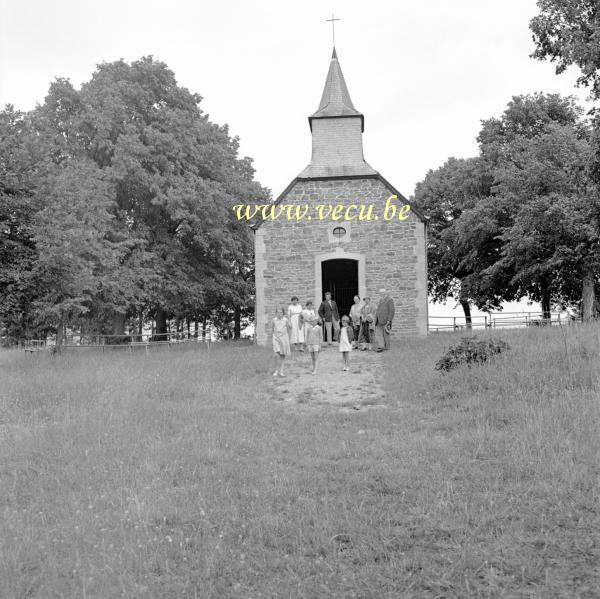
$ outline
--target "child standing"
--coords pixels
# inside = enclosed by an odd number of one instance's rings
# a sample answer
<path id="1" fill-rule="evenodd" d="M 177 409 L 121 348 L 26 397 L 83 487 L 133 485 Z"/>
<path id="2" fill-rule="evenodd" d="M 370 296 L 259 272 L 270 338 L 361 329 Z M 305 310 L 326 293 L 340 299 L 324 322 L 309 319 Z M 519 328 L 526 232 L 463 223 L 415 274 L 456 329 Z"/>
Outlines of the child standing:
<path id="1" fill-rule="evenodd" d="M 283 370 L 285 357 L 291 354 L 289 335 L 289 331 L 291 325 L 286 315 L 286 308 L 282 306 L 278 310 L 273 320 L 273 349 L 277 357 L 277 367 L 272 377 L 281 376 L 285 376 Z"/>
<path id="2" fill-rule="evenodd" d="M 352 329 L 349 324 L 350 320 L 348 316 L 344 315 L 341 320 L 341 327 L 339 341 L 339 350 L 342 354 L 344 363 L 344 371 L 349 371 L 349 354 L 352 349 L 353 334 Z"/>
<path id="3" fill-rule="evenodd" d="M 307 348 L 310 353 L 312 361 L 312 368 L 313 366 L 312 375 L 317 374 L 317 363 L 322 342 L 323 342 L 323 334 L 321 321 L 314 316 L 311 316 L 307 323 L 307 329 L 306 338 Z"/>

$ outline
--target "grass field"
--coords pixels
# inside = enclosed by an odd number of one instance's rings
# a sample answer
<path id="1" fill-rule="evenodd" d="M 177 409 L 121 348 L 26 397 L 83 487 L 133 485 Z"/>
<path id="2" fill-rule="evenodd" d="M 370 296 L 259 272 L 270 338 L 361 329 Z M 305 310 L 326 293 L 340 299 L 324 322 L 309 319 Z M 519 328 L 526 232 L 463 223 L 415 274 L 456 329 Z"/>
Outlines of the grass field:
<path id="1" fill-rule="evenodd" d="M 212 349 L 108 354 L 23 355 L 17 352 L 0 353 L 0 598 L 374 597 L 479 597 L 600 598 L 600 327 L 592 325 L 495 333 L 513 348 L 490 363 L 445 374 L 432 370 L 437 359 L 458 336 L 443 334 L 407 341 L 394 338 L 394 350 L 385 355 L 387 407 L 347 414 L 331 409 L 298 410 L 270 397 L 271 352 L 255 348 L 216 344 Z"/>

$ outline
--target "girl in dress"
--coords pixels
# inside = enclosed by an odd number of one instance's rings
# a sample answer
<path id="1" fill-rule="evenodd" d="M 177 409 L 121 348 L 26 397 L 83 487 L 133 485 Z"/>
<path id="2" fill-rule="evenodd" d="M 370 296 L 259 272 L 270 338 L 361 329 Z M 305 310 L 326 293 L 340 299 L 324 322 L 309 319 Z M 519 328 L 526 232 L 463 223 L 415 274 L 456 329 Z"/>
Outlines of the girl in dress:
<path id="1" fill-rule="evenodd" d="M 342 353 L 344 365 L 343 370 L 348 372 L 349 368 L 349 355 L 352 350 L 353 333 L 349 323 L 351 319 L 346 315 L 344 315 L 341 320 L 341 327 L 339 335 L 339 351 Z"/>
<path id="2" fill-rule="evenodd" d="M 276 370 L 273 374 L 273 377 L 279 376 L 284 377 L 284 361 L 286 356 L 291 355 L 290 347 L 289 334 L 290 324 L 289 320 L 285 315 L 287 310 L 282 305 L 277 311 L 276 315 L 273 319 L 273 349 L 277 357 L 277 365 Z"/>
<path id="3" fill-rule="evenodd" d="M 312 316 L 308 322 L 307 321 L 308 328 L 305 336 L 308 350 L 310 352 L 312 361 L 312 373 L 313 375 L 317 374 L 317 365 L 319 354 L 323 340 L 323 332 L 321 322 L 316 316 Z"/>
<path id="4" fill-rule="evenodd" d="M 302 307 L 295 295 L 291 299 L 291 304 L 289 305 L 287 314 L 290 322 L 291 327 L 290 342 L 296 349 L 300 348 L 300 351 L 304 351 L 303 345 L 304 343 L 304 332 L 302 326 L 301 328 L 300 316 L 302 312 Z"/>
<path id="5" fill-rule="evenodd" d="M 308 299 L 301 314 L 302 324 L 301 324 L 303 331 L 305 347 L 306 350 L 309 351 L 307 348 L 308 341 L 307 340 L 308 331 L 311 326 L 311 322 L 312 318 L 316 318 L 316 313 L 314 309 L 313 303 Z"/>

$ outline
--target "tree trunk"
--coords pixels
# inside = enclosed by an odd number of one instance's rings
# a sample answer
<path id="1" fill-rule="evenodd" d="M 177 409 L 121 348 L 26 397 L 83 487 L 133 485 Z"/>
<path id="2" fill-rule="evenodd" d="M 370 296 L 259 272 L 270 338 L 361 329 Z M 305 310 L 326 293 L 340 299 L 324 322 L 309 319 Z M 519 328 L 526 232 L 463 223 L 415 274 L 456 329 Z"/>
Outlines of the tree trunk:
<path id="1" fill-rule="evenodd" d="M 198 327 L 198 321 L 196 318 L 194 321 L 194 339 L 198 339 L 199 328 Z"/>
<path id="2" fill-rule="evenodd" d="M 551 317 L 551 303 L 550 296 L 546 294 L 542 297 L 542 299 L 541 303 L 543 318 L 545 320 L 549 320 Z"/>
<path id="3" fill-rule="evenodd" d="M 112 335 L 125 335 L 125 314 L 117 312 L 113 314 L 112 321 Z"/>
<path id="4" fill-rule="evenodd" d="M 140 311 L 139 315 L 138 324 L 138 341 L 142 341 L 143 331 L 143 311 Z"/>
<path id="5" fill-rule="evenodd" d="M 165 341 L 167 338 L 167 323 L 165 311 L 160 308 L 158 308 L 155 315 L 156 323 L 155 331 L 155 335 L 159 341 Z"/>
<path id="6" fill-rule="evenodd" d="M 472 329 L 472 320 L 470 304 L 468 300 L 461 299 L 460 302 L 461 305 L 465 314 L 466 326 L 467 329 Z"/>
<path id="7" fill-rule="evenodd" d="M 187 339 L 188 341 L 191 337 L 191 323 L 189 319 L 189 318 L 186 319 L 187 333 Z"/>
<path id="8" fill-rule="evenodd" d="M 61 351 L 64 341 L 65 326 L 62 316 L 57 327 L 56 342 L 56 351 Z"/>
<path id="9" fill-rule="evenodd" d="M 241 336 L 241 308 L 237 306 L 234 309 L 234 326 L 233 337 L 235 340 L 239 340 Z"/>
<path id="10" fill-rule="evenodd" d="M 593 319 L 593 313 L 595 300 L 594 277 L 594 272 L 588 268 L 584 274 L 582 286 L 582 318 L 585 323 Z"/>
<path id="11" fill-rule="evenodd" d="M 202 340 L 203 342 L 206 341 L 206 333 L 207 325 L 206 318 L 205 316 L 202 320 Z"/>

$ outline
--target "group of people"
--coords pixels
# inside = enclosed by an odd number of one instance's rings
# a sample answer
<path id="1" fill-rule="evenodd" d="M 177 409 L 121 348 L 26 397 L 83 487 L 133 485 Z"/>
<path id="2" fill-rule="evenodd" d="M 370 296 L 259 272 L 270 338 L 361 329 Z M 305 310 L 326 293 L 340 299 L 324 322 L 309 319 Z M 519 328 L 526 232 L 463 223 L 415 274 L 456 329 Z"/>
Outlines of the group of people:
<path id="1" fill-rule="evenodd" d="M 371 302 L 370 296 L 362 299 L 356 294 L 349 315 L 344 315 L 340 318 L 338 307 L 330 292 L 326 292 L 324 299 L 316 312 L 311 301 L 307 301 L 304 307 L 300 304 L 297 296 L 293 296 L 288 307 L 280 306 L 273 320 L 273 349 L 277 357 L 277 366 L 273 376 L 284 376 L 284 361 L 293 349 L 311 354 L 312 374 L 316 374 L 319 353 L 326 340 L 330 347 L 335 340 L 342 355 L 344 372 L 350 369 L 349 356 L 352 349 L 383 351 L 389 349 L 390 345 L 389 339 L 395 311 L 394 302 L 385 289 L 381 288 L 379 292 L 380 298 L 376 308 Z"/>

